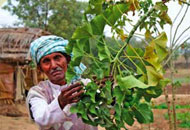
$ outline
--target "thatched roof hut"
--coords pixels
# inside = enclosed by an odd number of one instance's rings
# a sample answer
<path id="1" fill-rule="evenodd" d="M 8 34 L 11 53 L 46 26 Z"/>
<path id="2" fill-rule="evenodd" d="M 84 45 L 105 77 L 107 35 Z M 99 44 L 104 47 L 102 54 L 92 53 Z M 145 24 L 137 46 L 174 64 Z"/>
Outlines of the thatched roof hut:
<path id="1" fill-rule="evenodd" d="M 22 97 L 23 93 L 21 89 L 26 89 L 22 86 L 26 86 L 26 81 L 33 82 L 29 84 L 36 84 L 38 81 L 37 72 L 33 67 L 32 69 L 27 65 L 30 61 L 31 59 L 29 55 L 29 47 L 31 42 L 39 37 L 43 35 L 50 35 L 50 33 L 37 28 L 0 28 L 0 107 L 2 101 L 5 102 L 12 102 L 16 99 L 20 99 Z M 30 87 L 33 85 L 28 85 Z M 31 74 L 28 73 L 31 72 Z M 25 80 L 28 79 L 27 81 Z"/>
<path id="2" fill-rule="evenodd" d="M 37 38 L 43 35 L 49 35 L 50 33 L 37 28 L 0 28 L 0 62 L 2 61 L 5 63 L 9 63 L 14 64 L 19 62 L 19 64 L 23 64 L 28 63 L 28 62 L 30 59 L 28 55 L 28 51 L 29 49 L 30 43 Z"/>

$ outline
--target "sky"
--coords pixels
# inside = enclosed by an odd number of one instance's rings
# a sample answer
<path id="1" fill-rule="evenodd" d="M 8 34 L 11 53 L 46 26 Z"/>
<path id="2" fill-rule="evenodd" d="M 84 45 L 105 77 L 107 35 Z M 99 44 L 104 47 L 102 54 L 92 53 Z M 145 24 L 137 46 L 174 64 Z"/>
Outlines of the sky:
<path id="1" fill-rule="evenodd" d="M 0 28 L 5 27 L 13 26 L 16 21 L 18 21 L 18 20 L 17 16 L 12 16 L 9 12 L 4 10 L 0 7 Z M 168 5 L 169 8 L 168 13 L 170 17 L 172 20 L 173 21 L 178 12 L 179 12 L 180 8 L 179 4 L 176 3 L 178 2 L 170 2 Z M 180 26 L 177 32 L 177 35 L 175 36 L 180 36 L 180 35 L 186 28 L 190 27 L 190 7 L 187 12 L 186 17 L 185 16 L 183 22 Z M 185 39 L 190 38 L 190 29 L 188 29 L 182 36 L 178 41 L 180 42 L 178 44 L 185 40 Z M 164 25 L 164 31 L 165 31 L 167 35 L 169 40 L 170 40 L 170 25 L 166 25 L 165 27 Z M 181 18 L 179 17 L 178 18 L 174 24 L 174 26 L 172 35 L 174 35 L 175 30 Z M 105 30 L 105 34 L 108 36 L 111 36 L 110 29 L 108 26 Z M 127 29 L 129 32 L 132 28 L 132 26 L 128 25 L 127 24 Z M 138 17 L 135 17 L 131 15 L 131 18 L 135 20 L 136 22 L 138 19 Z M 185 7 L 182 12 L 182 13 L 178 16 L 183 16 L 183 12 L 185 11 Z M 137 30 L 137 33 L 145 33 L 143 32 L 138 32 Z M 4 0 L 0 0 L 0 2 L 1 4 L 1 1 L 5 1 Z"/>

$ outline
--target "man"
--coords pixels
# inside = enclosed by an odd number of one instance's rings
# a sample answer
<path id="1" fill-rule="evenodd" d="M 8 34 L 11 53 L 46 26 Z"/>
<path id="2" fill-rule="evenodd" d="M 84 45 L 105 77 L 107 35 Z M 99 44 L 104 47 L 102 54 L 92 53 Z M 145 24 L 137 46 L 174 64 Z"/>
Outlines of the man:
<path id="1" fill-rule="evenodd" d="M 27 104 L 29 109 L 31 118 L 39 125 L 41 130 L 97 130 L 97 128 L 83 123 L 81 119 L 75 114 L 70 114 L 70 108 L 72 104 L 78 102 L 83 91 L 82 86 L 79 82 L 68 85 L 65 79 L 65 74 L 67 70 L 71 56 L 66 53 L 65 48 L 68 43 L 68 41 L 60 37 L 49 35 L 51 36 L 43 36 L 36 40 L 31 43 L 30 49 L 30 53 L 33 60 L 37 65 L 38 69 L 45 73 L 49 80 L 43 81 L 38 84 L 38 85 L 31 88 L 28 94 L 27 100 Z M 85 68 L 82 63 L 79 68 L 76 68 L 78 73 L 81 73 Z M 90 81 L 86 79 L 82 79 L 82 83 L 86 84 Z"/>

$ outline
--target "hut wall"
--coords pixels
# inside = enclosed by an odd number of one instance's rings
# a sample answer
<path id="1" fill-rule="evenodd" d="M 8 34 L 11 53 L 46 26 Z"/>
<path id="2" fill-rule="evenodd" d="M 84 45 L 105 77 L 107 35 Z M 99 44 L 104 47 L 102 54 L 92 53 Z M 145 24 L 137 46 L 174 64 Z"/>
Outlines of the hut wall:
<path id="1" fill-rule="evenodd" d="M 8 64 L 2 63 L 0 63 L 0 100 L 13 100 L 14 98 L 15 91 L 14 76 L 14 67 Z"/>

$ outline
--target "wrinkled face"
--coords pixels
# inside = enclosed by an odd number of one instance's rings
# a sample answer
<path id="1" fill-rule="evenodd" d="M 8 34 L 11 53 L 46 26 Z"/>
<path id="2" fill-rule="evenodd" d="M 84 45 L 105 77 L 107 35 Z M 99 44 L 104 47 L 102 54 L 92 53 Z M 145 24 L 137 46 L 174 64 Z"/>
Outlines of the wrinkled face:
<path id="1" fill-rule="evenodd" d="M 62 53 L 56 52 L 51 54 L 50 54 L 43 57 L 42 58 L 40 61 L 40 68 L 47 76 L 51 82 L 55 84 L 62 85 L 66 84 L 65 79 L 65 74 L 67 70 L 67 65 L 68 63 L 66 58 Z"/>

